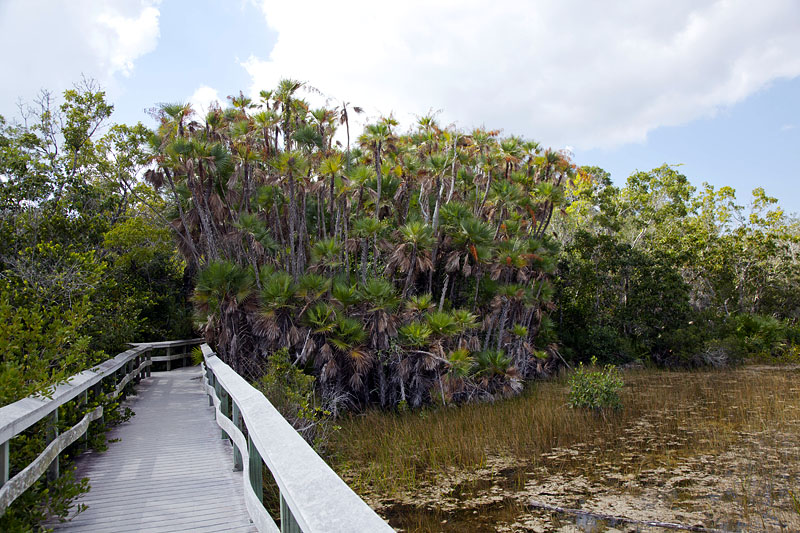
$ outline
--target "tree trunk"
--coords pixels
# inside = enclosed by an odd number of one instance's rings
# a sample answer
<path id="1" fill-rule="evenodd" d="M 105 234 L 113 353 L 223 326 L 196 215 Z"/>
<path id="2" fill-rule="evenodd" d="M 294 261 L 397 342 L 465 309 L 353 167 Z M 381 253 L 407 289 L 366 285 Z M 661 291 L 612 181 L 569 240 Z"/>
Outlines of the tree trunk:
<path id="1" fill-rule="evenodd" d="M 503 340 L 505 331 L 505 324 L 507 317 L 509 308 L 511 303 L 509 299 L 506 299 L 500 318 L 499 324 L 497 344 L 497 350 L 501 350 Z"/>
<path id="2" fill-rule="evenodd" d="M 438 310 L 441 312 L 442 310 L 450 278 L 450 274 L 448 273 L 447 273 L 444 281 L 442 291 L 439 302 Z"/>
<path id="3" fill-rule="evenodd" d="M 376 148 L 374 153 L 375 165 L 377 180 L 377 195 L 375 207 L 375 219 L 380 221 L 380 207 L 382 188 L 382 172 L 381 165 L 380 156 L 382 145 L 382 141 L 379 141 Z"/>
<path id="4" fill-rule="evenodd" d="M 366 283 L 367 262 L 368 252 L 368 240 L 365 236 L 362 240 L 362 246 L 361 269 L 361 275 L 362 283 Z"/>
<path id="5" fill-rule="evenodd" d="M 413 246 L 410 267 L 407 273 L 401 298 L 403 300 L 405 300 L 411 285 L 411 283 L 414 277 L 415 268 L 416 266 L 417 250 L 416 246 Z"/>
<path id="6" fill-rule="evenodd" d="M 295 185 L 294 178 L 291 172 L 289 174 L 289 185 L 290 199 L 288 212 L 289 224 L 290 261 L 290 270 L 295 282 L 297 281 L 298 277 L 297 266 L 296 247 L 295 243 L 296 235 L 296 218 Z"/>

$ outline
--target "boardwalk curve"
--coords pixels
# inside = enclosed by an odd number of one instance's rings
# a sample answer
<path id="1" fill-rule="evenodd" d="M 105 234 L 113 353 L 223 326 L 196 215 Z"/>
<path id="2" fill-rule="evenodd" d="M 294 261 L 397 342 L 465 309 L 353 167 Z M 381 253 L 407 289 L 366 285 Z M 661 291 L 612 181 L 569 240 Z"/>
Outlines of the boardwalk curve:
<path id="1" fill-rule="evenodd" d="M 137 388 L 137 395 L 129 398 L 128 405 L 136 414 L 131 420 L 113 429 L 107 437 L 120 441 L 109 443 L 107 452 L 86 454 L 77 460 L 77 476 L 90 478 L 91 491 L 78 500 L 89 507 L 69 522 L 51 525 L 59 532 L 127 532 L 146 531 L 155 533 L 184 531 L 201 532 L 253 532 L 257 529 L 251 524 L 244 504 L 242 472 L 233 472 L 232 447 L 226 439 L 221 439 L 220 432 L 214 421 L 214 412 L 201 385 L 201 371 L 198 366 L 163 372 L 153 372 L 150 378 L 142 381 Z"/>

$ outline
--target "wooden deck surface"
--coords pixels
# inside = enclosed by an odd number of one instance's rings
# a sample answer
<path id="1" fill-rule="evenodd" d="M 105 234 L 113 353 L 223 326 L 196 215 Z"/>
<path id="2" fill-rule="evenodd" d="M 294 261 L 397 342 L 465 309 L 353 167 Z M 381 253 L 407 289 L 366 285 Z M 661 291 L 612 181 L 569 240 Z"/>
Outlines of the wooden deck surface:
<path id="1" fill-rule="evenodd" d="M 244 505 L 242 472 L 233 472 L 232 448 L 228 441 L 221 439 L 220 430 L 214 420 L 214 412 L 201 386 L 201 376 L 199 366 L 154 373 L 137 386 L 138 393 L 126 402 L 136 415 L 110 432 L 108 438 L 121 440 L 109 443 L 107 452 L 85 454 L 77 461 L 77 476 L 90 478 L 91 490 L 80 499 L 89 508 L 69 522 L 50 525 L 58 531 L 73 532 L 229 532 L 255 532 Z"/>

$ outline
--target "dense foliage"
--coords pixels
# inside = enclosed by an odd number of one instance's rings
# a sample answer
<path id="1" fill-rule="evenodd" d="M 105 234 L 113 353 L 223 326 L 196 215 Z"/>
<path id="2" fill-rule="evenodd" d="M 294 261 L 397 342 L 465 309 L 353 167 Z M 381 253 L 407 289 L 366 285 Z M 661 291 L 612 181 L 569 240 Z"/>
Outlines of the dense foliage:
<path id="1" fill-rule="evenodd" d="M 581 168 L 567 186 L 566 216 L 555 223 L 564 243 L 557 279 L 558 331 L 565 356 L 584 360 L 595 354 L 605 361 L 654 363 L 672 365 L 724 364 L 750 356 L 797 358 L 800 310 L 800 223 L 788 217 L 762 189 L 755 189 L 749 206 L 738 205 L 733 189 L 726 187 L 716 190 L 706 184 L 699 192 L 675 168 L 664 166 L 649 172 L 635 172 L 620 189 L 612 185 L 605 171 L 590 167 Z"/>
<path id="2" fill-rule="evenodd" d="M 53 385 L 125 349 L 126 342 L 185 337 L 191 332 L 183 280 L 183 261 L 177 253 L 168 227 L 157 218 L 164 202 L 147 187 L 135 184 L 138 171 L 150 160 L 140 148 L 146 131 L 143 127 L 107 126 L 113 108 L 90 82 L 65 92 L 61 105 L 45 92 L 33 106 L 26 107 L 19 123 L 9 123 L 0 115 L 0 336 L 0 407 L 35 393 L 45 393 Z M 62 477 L 47 483 L 43 478 L 14 503 L 0 519 L 2 531 L 31 531 L 45 516 L 64 516 L 74 496 L 87 489 L 87 482 L 74 479 L 67 459 L 82 449 L 77 443 L 63 455 Z M 46 446 L 44 423 L 38 423 L 10 442 L 10 467 L 12 476 L 28 465 Z M 59 422 L 66 430 L 99 402 L 104 404 L 106 425 L 126 416 L 111 398 L 97 397 L 90 406 L 74 400 L 59 408 Z M 103 423 L 93 423 L 88 444 L 102 446 Z M 149 202 L 156 210 L 144 208 Z"/>
<path id="3" fill-rule="evenodd" d="M 65 92 L 60 106 L 47 92 L 14 123 L 0 120 L 0 406 L 40 391 L 116 352 L 128 341 L 186 337 L 191 334 L 185 302 L 191 294 L 199 327 L 224 360 L 257 383 L 312 440 L 324 440 L 330 415 L 344 407 L 414 408 L 433 401 L 444 404 L 516 394 L 526 380 L 550 374 L 561 365 L 597 357 L 604 362 L 672 365 L 723 364 L 748 356 L 790 359 L 798 356 L 800 305 L 799 225 L 759 188 L 748 206 L 738 205 L 733 189 L 695 188 L 672 166 L 634 174 L 618 188 L 600 168 L 575 166 L 567 153 L 543 148 L 536 142 L 482 128 L 466 132 L 438 125 L 434 115 L 423 116 L 403 134 L 392 116 L 371 121 L 351 143 L 350 118 L 362 110 L 349 104 L 313 109 L 301 95 L 305 85 L 284 79 L 274 91 L 263 91 L 256 101 L 241 95 L 199 117 L 185 104 L 162 104 L 153 111 L 158 128 L 109 124 L 113 108 L 90 82 Z M 2 520 L 5 527 L 25 527 L 48 513 L 61 513 L 83 484 L 66 476 L 59 486 L 42 484 Z M 12 472 L 43 447 L 42 428 L 35 427 L 12 443 Z M 61 420 L 73 420 L 88 406 L 65 407 Z"/>
<path id="4" fill-rule="evenodd" d="M 721 363 L 741 354 L 747 338 L 764 337 L 762 353 L 793 353 L 798 296 L 797 226 L 758 188 L 748 217 L 729 188 L 696 190 L 685 177 L 669 166 L 633 174 L 623 188 L 614 187 L 601 168 L 576 168 L 565 153 L 542 148 L 535 142 L 482 129 L 466 132 L 438 126 L 434 116 L 424 116 L 405 134 L 391 116 L 367 124 L 354 147 L 350 143 L 350 115 L 359 109 L 347 105 L 315 109 L 299 96 L 304 84 L 284 79 L 275 91 L 263 91 L 258 99 L 231 97 L 231 106 L 197 117 L 189 105 L 163 104 L 156 112 L 161 124 L 149 140 L 154 164 L 146 179 L 172 205 L 172 225 L 186 261 L 198 270 L 195 300 L 206 337 L 239 372 L 255 377 L 263 373 L 269 354 L 286 347 L 292 362 L 318 378 L 317 385 L 325 397 L 347 397 L 352 405 L 418 406 L 435 400 L 444 403 L 516 393 L 526 379 L 549 374 L 564 360 L 587 360 L 595 354 L 605 361 L 668 364 Z M 741 326 L 744 315 L 768 329 L 745 335 Z"/>
<path id="5" fill-rule="evenodd" d="M 339 147 L 333 133 L 343 123 L 349 135 L 349 114 L 357 108 L 312 109 L 297 95 L 303 84 L 285 79 L 275 91 L 263 92 L 258 102 L 237 96 L 229 109 L 213 109 L 200 121 L 185 104 L 160 107 L 160 127 L 150 140 L 156 167 L 147 173 L 147 180 L 173 204 L 174 227 L 185 259 L 199 268 L 195 297 L 207 337 L 238 371 L 254 377 L 263 372 L 269 354 L 286 347 L 293 362 L 313 373 L 326 397 L 345 395 L 352 405 L 418 406 L 435 398 L 445 402 L 519 392 L 522 380 L 546 373 L 555 366 L 551 281 L 558 245 L 547 232 L 554 210 L 562 202 L 562 187 L 575 170 L 566 155 L 522 139 L 480 129 L 468 134 L 440 127 L 432 116 L 421 117 L 415 130 L 400 136 L 391 117 L 367 125 L 356 147 Z"/>
<path id="6" fill-rule="evenodd" d="M 149 159 L 141 149 L 145 128 L 107 125 L 113 107 L 105 102 L 103 93 L 89 83 L 65 92 L 63 103 L 58 107 L 47 93 L 27 111 L 21 124 L 9 124 L 0 116 L 0 265 L 0 309 L 3 349 L 0 359 L 0 406 L 36 392 L 124 349 L 126 342 L 189 334 L 183 295 L 183 262 L 176 253 L 168 228 L 157 217 L 164 202 L 147 187 L 135 184 L 136 175 Z M 146 203 L 157 207 L 155 212 L 145 208 Z"/>
<path id="7" fill-rule="evenodd" d="M 617 409 L 621 407 L 620 391 L 624 384 L 618 368 L 613 365 L 608 364 L 601 368 L 596 368 L 597 358 L 593 356 L 591 360 L 592 368 L 584 367 L 583 362 L 579 363 L 578 368 L 569 376 L 569 405 L 574 408 L 587 408 L 598 410 L 609 408 Z"/>

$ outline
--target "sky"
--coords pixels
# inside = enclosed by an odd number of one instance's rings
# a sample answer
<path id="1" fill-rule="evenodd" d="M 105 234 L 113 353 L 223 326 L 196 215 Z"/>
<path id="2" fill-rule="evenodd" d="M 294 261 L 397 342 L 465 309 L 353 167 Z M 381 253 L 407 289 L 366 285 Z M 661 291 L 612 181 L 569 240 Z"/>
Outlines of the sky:
<path id="1" fill-rule="evenodd" d="M 733 186 L 741 203 L 748 203 L 751 189 L 762 186 L 789 212 L 800 213 L 800 4 L 795 0 L 642 0 L 591 2 L 575 0 L 484 1 L 466 0 L 407 0 L 403 2 L 227 0 L 0 0 L 0 73 L 0 114 L 11 120 L 18 115 L 18 101 L 31 101 L 42 88 L 58 94 L 85 76 L 99 81 L 115 106 L 114 121 L 153 124 L 145 111 L 163 102 L 191 102 L 198 111 L 233 94 L 257 95 L 259 90 L 273 88 L 282 77 L 302 80 L 322 93 L 308 96 L 335 104 L 346 101 L 364 108 L 366 121 L 393 113 L 403 126 L 412 124 L 416 117 L 433 112 L 440 123 L 468 130 L 481 126 L 532 139 L 552 148 L 570 150 L 577 164 L 603 167 L 621 185 L 631 172 L 673 164 L 696 185 Z"/>

